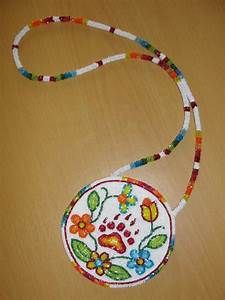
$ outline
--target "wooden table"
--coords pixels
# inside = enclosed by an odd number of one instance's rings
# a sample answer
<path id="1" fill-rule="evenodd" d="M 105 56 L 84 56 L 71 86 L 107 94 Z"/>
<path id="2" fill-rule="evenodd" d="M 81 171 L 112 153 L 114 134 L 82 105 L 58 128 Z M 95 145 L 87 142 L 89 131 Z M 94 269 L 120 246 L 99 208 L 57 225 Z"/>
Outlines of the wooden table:
<path id="1" fill-rule="evenodd" d="M 0 82 L 1 120 L 1 208 L 0 213 L 1 237 L 0 300 L 66 299 L 98 300 L 109 299 L 133 300 L 140 299 L 179 299 L 220 300 L 225 299 L 224 270 L 225 266 L 224 250 L 225 244 L 225 160 L 224 156 L 225 104 L 225 71 L 224 56 L 225 2 L 204 0 L 189 1 L 79 0 L 50 1 L 38 0 L 9 0 L 0 2 L 1 26 L 1 78 Z M 141 286 L 130 289 L 104 289 L 82 278 L 70 265 L 62 245 L 59 223 L 65 208 L 76 191 L 89 182 L 109 175 L 112 171 L 129 162 L 159 150 L 169 143 L 181 125 L 182 107 L 179 93 L 167 75 L 153 65 L 141 62 L 125 61 L 112 64 L 92 73 L 73 80 L 68 80 L 53 84 L 42 84 L 24 79 L 15 68 L 11 54 L 11 45 L 15 34 L 24 25 L 32 20 L 49 14 L 83 16 L 127 30 L 148 40 L 174 60 L 184 73 L 200 106 L 204 135 L 202 166 L 199 179 L 189 205 L 177 218 L 177 237 L 175 251 L 166 267 L 157 278 Z M 100 31 L 65 24 L 45 27 L 30 32 L 21 44 L 21 60 L 27 68 L 35 73 L 58 73 L 80 67 L 106 56 L 126 51 L 142 51 L 138 46 L 128 41 Z M 191 161 L 193 156 L 194 134 L 192 129 L 184 141 L 169 158 L 125 174 L 151 183 L 162 192 L 174 207 L 183 192 L 191 170 Z"/>

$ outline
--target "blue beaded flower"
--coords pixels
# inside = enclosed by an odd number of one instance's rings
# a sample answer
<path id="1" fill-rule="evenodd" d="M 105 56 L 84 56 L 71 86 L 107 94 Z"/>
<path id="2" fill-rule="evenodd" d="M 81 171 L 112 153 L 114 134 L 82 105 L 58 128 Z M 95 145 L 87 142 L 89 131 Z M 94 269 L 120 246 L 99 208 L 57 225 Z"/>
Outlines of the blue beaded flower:
<path id="1" fill-rule="evenodd" d="M 146 268 L 151 268 L 154 264 L 152 260 L 150 260 L 150 252 L 147 250 L 140 250 L 140 251 L 133 249 L 130 253 L 130 259 L 127 263 L 127 267 L 131 269 L 135 269 L 136 273 L 139 275 L 143 274 L 146 270 Z"/>

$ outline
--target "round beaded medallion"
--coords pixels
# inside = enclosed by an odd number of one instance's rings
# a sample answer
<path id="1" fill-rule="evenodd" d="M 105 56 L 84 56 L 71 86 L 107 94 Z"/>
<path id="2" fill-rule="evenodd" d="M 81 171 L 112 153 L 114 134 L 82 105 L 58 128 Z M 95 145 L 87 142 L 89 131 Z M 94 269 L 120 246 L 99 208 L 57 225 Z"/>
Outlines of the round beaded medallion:
<path id="1" fill-rule="evenodd" d="M 126 177 L 109 177 L 97 181 L 81 189 L 71 202 L 64 215 L 62 221 L 62 233 L 64 245 L 67 253 L 72 263 L 77 270 L 86 277 L 94 282 L 104 286 L 115 287 L 120 287 L 136 285 L 154 277 L 166 263 L 174 245 L 175 231 L 175 223 L 173 214 L 168 204 L 162 195 L 155 189 L 149 185 L 140 181 Z"/>

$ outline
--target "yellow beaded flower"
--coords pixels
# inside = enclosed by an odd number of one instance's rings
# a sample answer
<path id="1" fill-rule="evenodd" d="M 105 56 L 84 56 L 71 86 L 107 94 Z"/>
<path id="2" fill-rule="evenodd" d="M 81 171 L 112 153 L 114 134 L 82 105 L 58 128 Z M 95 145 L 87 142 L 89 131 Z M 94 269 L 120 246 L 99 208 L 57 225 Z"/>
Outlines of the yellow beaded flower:
<path id="1" fill-rule="evenodd" d="M 93 251 L 91 254 L 90 260 L 86 263 L 86 267 L 91 270 L 93 270 L 95 269 L 96 274 L 100 275 L 101 276 L 111 267 L 111 263 L 109 260 L 109 255 L 105 252 L 98 254 L 97 252 Z"/>

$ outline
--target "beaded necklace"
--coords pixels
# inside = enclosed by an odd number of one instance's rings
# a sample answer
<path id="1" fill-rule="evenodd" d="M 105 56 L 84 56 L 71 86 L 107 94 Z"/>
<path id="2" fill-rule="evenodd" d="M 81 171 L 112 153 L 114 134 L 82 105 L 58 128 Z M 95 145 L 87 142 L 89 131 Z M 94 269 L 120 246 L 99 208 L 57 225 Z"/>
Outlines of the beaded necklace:
<path id="1" fill-rule="evenodd" d="M 75 77 L 96 69 L 106 64 L 124 59 L 143 60 L 157 65 L 167 72 L 176 84 L 182 97 L 184 113 L 183 125 L 176 136 L 168 146 L 159 152 L 132 162 L 116 170 L 108 177 L 96 181 L 83 187 L 73 198 L 62 218 L 61 227 L 63 243 L 67 254 L 75 269 L 87 278 L 101 286 L 112 287 L 124 287 L 140 284 L 155 276 L 167 262 L 174 247 L 175 235 L 175 217 L 183 209 L 191 195 L 199 170 L 201 153 L 202 133 L 198 107 L 184 76 L 178 68 L 168 57 L 142 38 L 128 32 L 94 21 L 81 17 L 59 16 L 51 16 L 36 20 L 25 26 L 16 36 L 12 46 L 13 57 L 17 68 L 22 75 L 30 80 L 44 82 L 54 82 Z M 30 29 L 43 25 L 60 22 L 84 25 L 106 31 L 133 41 L 151 52 L 154 56 L 135 52 L 117 54 L 104 58 L 82 68 L 55 75 L 49 75 L 33 74 L 23 67 L 19 58 L 19 44 L 21 40 Z M 125 172 L 168 156 L 183 139 L 189 127 L 191 110 L 192 110 L 195 123 L 195 151 L 191 175 L 184 193 L 177 206 L 173 210 L 160 192 L 148 184 L 136 179 L 120 175 Z"/>

